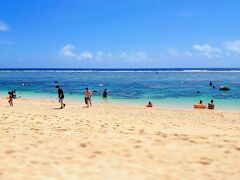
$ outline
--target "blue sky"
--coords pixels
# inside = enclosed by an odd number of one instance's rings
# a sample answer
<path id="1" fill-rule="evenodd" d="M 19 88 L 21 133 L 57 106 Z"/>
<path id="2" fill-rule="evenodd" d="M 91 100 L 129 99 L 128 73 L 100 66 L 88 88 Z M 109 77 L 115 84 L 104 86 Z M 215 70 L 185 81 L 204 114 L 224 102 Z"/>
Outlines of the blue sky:
<path id="1" fill-rule="evenodd" d="M 119 1 L 107 0 L 33 0 L 29 1 L 19 0 L 0 0 L 0 68 L 15 67 L 26 67 L 30 68 L 39 67 L 44 68 L 56 67 L 61 68 L 65 67 L 70 68 L 157 68 L 196 67 L 240 67 L 240 0 L 123 0 Z"/>

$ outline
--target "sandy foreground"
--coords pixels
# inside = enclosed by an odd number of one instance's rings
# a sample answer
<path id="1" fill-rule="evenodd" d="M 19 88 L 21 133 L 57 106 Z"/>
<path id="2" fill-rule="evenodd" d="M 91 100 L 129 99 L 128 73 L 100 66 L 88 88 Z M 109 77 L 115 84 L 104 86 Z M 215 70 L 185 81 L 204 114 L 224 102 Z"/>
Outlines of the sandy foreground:
<path id="1" fill-rule="evenodd" d="M 67 102 L 66 108 L 62 110 L 56 109 L 59 105 L 56 101 L 20 99 L 15 101 L 15 107 L 9 107 L 5 99 L 0 99 L 0 180 L 24 179 L 129 179 L 240 179 L 240 112 L 221 112 L 206 110 L 172 110 L 150 109 L 138 107 L 129 107 L 122 105 L 98 104 L 89 109 L 83 108 L 83 104 L 75 102 Z"/>

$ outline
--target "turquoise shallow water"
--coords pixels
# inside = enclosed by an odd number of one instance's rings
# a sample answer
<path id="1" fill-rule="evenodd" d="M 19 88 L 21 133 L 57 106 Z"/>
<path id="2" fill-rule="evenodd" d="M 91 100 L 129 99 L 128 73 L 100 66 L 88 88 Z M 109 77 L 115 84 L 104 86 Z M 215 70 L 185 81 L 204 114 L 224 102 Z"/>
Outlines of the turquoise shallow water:
<path id="1" fill-rule="evenodd" d="M 56 99 L 55 81 L 57 81 L 63 89 L 65 93 L 66 99 L 77 100 L 82 101 L 85 87 L 89 87 L 93 92 L 93 100 L 98 101 L 102 101 L 102 91 L 107 87 L 109 94 L 108 102 L 137 104 L 144 105 L 147 101 L 152 101 L 156 107 L 187 107 L 191 108 L 194 103 L 201 99 L 206 103 L 211 99 L 214 99 L 216 106 L 220 109 L 231 109 L 240 110 L 240 71 L 236 70 L 191 70 L 120 70 L 116 71 L 106 70 L 25 70 L 12 71 L 6 70 L 0 70 L 0 96 L 7 96 L 7 91 L 14 89 L 17 89 L 17 96 Z M 217 90 L 220 85 L 226 85 L 232 89 L 228 92 L 224 92 Z M 209 81 L 212 81 L 216 88 L 214 89 L 208 86 Z M 23 84 L 27 84 L 27 86 L 23 86 Z M 200 94 L 196 92 L 200 90 Z"/>

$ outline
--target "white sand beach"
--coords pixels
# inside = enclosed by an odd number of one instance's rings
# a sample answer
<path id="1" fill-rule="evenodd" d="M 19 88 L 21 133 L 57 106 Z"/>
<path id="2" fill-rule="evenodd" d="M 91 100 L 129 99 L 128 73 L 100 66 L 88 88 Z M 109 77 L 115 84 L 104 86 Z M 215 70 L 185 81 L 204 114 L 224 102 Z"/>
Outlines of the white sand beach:
<path id="1" fill-rule="evenodd" d="M 145 179 L 240 179 L 240 112 L 223 112 L 208 110 L 171 110 L 129 106 L 108 104 L 96 104 L 91 108 L 83 108 L 82 102 L 67 102 L 66 108 L 62 110 L 56 109 L 60 106 L 57 102 L 37 99 L 19 99 L 14 101 L 14 107 L 9 107 L 6 99 L 0 99 L 0 180 L 21 179 Z"/>

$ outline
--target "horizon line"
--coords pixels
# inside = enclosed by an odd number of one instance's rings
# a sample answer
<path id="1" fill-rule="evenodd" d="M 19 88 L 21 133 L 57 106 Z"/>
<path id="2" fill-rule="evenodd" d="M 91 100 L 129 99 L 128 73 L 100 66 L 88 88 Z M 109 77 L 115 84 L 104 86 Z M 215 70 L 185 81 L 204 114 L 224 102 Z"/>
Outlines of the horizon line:
<path id="1" fill-rule="evenodd" d="M 165 67 L 163 68 L 64 68 L 52 67 L 48 68 L 36 67 L 26 67 L 26 68 L 21 67 L 17 68 L 19 67 L 14 68 L 10 67 L 8 68 L 0 68 L 0 70 L 36 70 L 34 69 L 39 70 L 62 70 L 60 69 L 65 70 L 139 70 L 148 70 L 146 69 L 153 70 L 163 70 L 176 69 L 183 70 L 187 69 L 194 70 L 203 70 L 220 69 L 240 69 L 240 67 L 208 67 L 209 68 L 201 67 L 188 67 L 170 68 Z"/>

